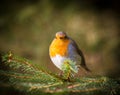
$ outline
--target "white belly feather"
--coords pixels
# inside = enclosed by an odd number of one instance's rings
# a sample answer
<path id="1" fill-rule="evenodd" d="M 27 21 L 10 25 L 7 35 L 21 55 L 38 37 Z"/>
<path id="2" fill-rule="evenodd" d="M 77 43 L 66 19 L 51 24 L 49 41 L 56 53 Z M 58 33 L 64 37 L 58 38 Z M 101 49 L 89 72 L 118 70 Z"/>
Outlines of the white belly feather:
<path id="1" fill-rule="evenodd" d="M 55 55 L 57 56 L 51 58 L 51 59 L 55 66 L 59 68 L 60 69 L 63 69 L 61 68 L 62 66 L 62 65 L 67 58 L 68 57 L 63 57 L 59 55 Z"/>

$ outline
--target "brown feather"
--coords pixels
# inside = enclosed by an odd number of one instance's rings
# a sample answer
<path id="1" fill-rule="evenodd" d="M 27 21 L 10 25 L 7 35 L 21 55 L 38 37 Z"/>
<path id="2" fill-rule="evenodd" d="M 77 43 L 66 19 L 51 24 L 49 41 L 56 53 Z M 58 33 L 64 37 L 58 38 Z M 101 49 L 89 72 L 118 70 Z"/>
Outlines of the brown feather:
<path id="1" fill-rule="evenodd" d="M 81 57 L 81 64 L 80 64 L 86 71 L 90 71 L 91 70 L 87 68 L 89 67 L 86 66 L 85 58 L 82 51 L 80 50 L 78 46 L 74 40 L 70 38 L 71 40 L 71 44 L 75 47 L 77 48 L 75 48 L 77 52 Z"/>

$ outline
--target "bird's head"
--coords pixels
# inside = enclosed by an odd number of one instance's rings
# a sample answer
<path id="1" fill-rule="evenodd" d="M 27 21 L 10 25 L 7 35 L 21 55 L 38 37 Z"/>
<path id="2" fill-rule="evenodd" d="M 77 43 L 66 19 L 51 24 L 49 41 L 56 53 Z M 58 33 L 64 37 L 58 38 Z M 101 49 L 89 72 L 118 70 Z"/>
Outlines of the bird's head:
<path id="1" fill-rule="evenodd" d="M 57 32 L 55 36 L 56 40 L 57 39 L 63 40 L 68 39 L 67 34 L 65 32 L 61 31 L 59 32 Z"/>

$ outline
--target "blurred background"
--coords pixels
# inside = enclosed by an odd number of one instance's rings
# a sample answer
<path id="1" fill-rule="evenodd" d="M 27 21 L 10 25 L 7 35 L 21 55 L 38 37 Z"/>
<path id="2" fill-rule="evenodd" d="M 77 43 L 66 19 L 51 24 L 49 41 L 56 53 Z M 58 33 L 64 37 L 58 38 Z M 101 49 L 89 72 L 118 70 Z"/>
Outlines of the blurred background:
<path id="1" fill-rule="evenodd" d="M 0 52 L 2 53 L 6 52 L 10 50 L 11 51 L 16 55 L 17 55 L 21 56 L 30 60 L 35 64 L 39 64 L 43 69 L 49 70 L 53 72 L 59 72 L 59 70 L 54 66 L 50 60 L 49 55 L 49 46 L 54 37 L 55 33 L 59 31 L 64 31 L 75 40 L 85 55 L 87 65 L 95 75 L 104 75 L 117 77 L 120 76 L 120 36 L 120 21 L 119 0 L 58 0 L 5 0 L 1 0 L 0 3 Z"/>

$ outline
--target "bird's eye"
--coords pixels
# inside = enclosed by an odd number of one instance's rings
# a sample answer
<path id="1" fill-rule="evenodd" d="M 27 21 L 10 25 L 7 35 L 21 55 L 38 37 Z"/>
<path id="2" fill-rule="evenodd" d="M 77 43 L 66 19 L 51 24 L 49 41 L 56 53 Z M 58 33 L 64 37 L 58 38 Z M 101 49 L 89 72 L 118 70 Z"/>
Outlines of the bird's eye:
<path id="1" fill-rule="evenodd" d="M 66 36 L 62 37 L 59 38 L 61 39 L 66 39 L 68 37 Z"/>
<path id="2" fill-rule="evenodd" d="M 66 39 L 67 37 L 68 36 L 63 37 Z"/>

